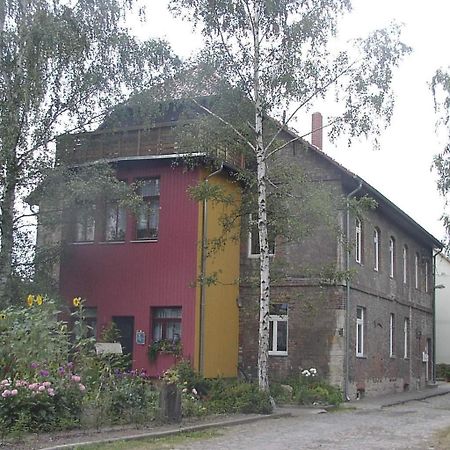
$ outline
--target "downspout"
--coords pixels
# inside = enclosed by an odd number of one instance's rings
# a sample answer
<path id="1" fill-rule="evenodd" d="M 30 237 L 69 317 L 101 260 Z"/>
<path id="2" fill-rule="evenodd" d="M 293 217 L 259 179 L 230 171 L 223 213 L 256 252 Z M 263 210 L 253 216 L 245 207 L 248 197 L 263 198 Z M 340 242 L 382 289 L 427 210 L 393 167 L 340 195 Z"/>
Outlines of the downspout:
<path id="1" fill-rule="evenodd" d="M 347 247 L 346 268 L 347 273 L 346 288 L 346 302 L 345 307 L 346 311 L 345 322 L 345 370 L 344 393 L 346 401 L 350 401 L 349 390 L 349 377 L 350 343 L 350 281 L 349 277 L 350 269 L 350 260 L 351 252 L 349 243 L 350 241 L 350 200 L 362 187 L 362 180 L 359 181 L 359 186 L 356 188 L 346 196 L 346 243 Z"/>
<path id="2" fill-rule="evenodd" d="M 443 249 L 441 249 L 433 255 L 433 282 L 432 305 L 432 381 L 434 385 L 436 382 L 436 258 L 441 252 L 442 254 Z"/>
<path id="3" fill-rule="evenodd" d="M 202 376 L 204 373 L 204 327 L 205 313 L 206 291 L 206 287 L 204 283 L 206 276 L 207 245 L 207 224 L 208 216 L 207 201 L 206 197 L 203 201 L 202 230 L 201 261 L 201 272 L 200 295 L 199 335 L 199 372 Z M 205 177 L 205 183 L 208 183 L 210 178 L 220 173 L 224 169 L 223 162 L 219 169 Z"/>

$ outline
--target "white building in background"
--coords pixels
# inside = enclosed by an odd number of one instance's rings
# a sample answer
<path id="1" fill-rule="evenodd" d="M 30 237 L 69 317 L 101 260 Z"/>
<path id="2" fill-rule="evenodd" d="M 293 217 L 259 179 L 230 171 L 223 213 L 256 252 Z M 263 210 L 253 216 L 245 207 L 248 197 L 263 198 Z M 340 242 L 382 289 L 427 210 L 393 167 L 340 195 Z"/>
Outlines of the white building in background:
<path id="1" fill-rule="evenodd" d="M 442 254 L 439 254 L 436 259 L 436 364 L 443 363 L 450 364 L 450 259 Z"/>

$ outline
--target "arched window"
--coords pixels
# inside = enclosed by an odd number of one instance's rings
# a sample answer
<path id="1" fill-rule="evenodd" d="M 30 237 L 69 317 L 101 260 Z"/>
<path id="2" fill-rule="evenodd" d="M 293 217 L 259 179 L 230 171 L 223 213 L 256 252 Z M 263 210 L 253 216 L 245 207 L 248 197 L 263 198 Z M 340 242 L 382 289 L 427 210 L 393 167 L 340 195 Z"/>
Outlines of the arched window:
<path id="1" fill-rule="evenodd" d="M 419 289 L 419 255 L 417 252 L 415 255 L 414 274 L 415 272 L 415 288 L 418 289 Z"/>
<path id="2" fill-rule="evenodd" d="M 404 244 L 403 251 L 403 283 L 406 284 L 407 284 L 408 262 L 408 247 L 405 245 Z"/>
<path id="3" fill-rule="evenodd" d="M 356 218 L 355 221 L 355 256 L 356 262 L 361 263 L 362 263 L 362 223 L 360 219 Z"/>
<path id="4" fill-rule="evenodd" d="M 373 239 L 374 259 L 374 269 L 375 271 L 379 271 L 379 257 L 380 237 L 380 230 L 377 228 L 374 229 Z"/>
<path id="5" fill-rule="evenodd" d="M 390 263 L 389 269 L 390 277 L 394 279 L 395 271 L 395 240 L 391 235 L 389 243 L 389 265 Z"/>

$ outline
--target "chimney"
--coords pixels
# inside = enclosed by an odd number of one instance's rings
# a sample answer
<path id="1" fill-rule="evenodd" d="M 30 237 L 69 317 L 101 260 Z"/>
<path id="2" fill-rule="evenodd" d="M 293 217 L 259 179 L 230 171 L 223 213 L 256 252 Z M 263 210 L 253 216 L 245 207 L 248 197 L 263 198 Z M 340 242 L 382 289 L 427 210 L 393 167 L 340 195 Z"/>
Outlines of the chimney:
<path id="1" fill-rule="evenodd" d="M 322 114 L 320 112 L 316 112 L 312 114 L 312 127 L 311 140 L 311 144 L 321 150 L 322 150 L 323 144 L 323 134 L 322 130 L 323 124 Z"/>

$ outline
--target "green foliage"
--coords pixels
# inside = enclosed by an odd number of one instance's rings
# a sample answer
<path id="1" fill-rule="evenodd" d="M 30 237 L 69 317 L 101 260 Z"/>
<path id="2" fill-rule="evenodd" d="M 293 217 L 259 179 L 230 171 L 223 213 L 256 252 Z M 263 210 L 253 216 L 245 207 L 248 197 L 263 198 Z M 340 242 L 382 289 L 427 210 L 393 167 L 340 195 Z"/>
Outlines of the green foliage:
<path id="1" fill-rule="evenodd" d="M 265 391 L 260 390 L 256 384 L 236 381 L 227 381 L 219 379 L 217 380 L 211 380 L 209 386 L 207 407 L 209 412 L 218 413 L 250 413 L 269 414 L 273 411 L 269 393 Z"/>
<path id="2" fill-rule="evenodd" d="M 161 340 L 155 341 L 150 344 L 148 348 L 148 356 L 150 361 L 155 361 L 157 357 L 158 353 L 162 352 L 163 353 L 167 353 L 175 355 L 181 355 L 182 349 L 181 342 L 175 342 L 168 340 L 163 339 Z"/>
<path id="3" fill-rule="evenodd" d="M 436 376 L 438 379 L 442 379 L 446 381 L 450 381 L 450 364 L 445 364 L 441 363 L 436 365 Z"/>
<path id="4" fill-rule="evenodd" d="M 312 368 L 308 370 L 303 370 L 299 376 L 290 378 L 282 383 L 273 383 L 271 386 L 271 393 L 276 402 L 285 403 L 294 402 L 303 405 L 339 405 L 343 400 L 342 392 L 338 388 L 331 385 L 318 377 L 316 369 Z M 288 396 L 286 390 L 282 388 L 282 384 L 292 387 L 292 396 Z"/>

